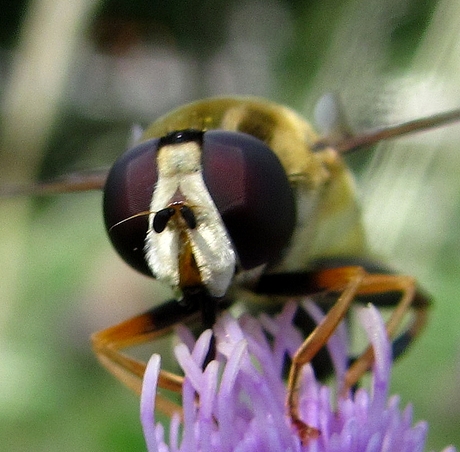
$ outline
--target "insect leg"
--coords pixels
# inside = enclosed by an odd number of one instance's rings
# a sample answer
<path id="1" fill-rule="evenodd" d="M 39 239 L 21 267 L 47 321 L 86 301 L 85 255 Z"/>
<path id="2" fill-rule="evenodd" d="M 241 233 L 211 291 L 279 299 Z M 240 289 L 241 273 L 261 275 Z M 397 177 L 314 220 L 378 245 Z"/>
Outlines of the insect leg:
<path id="1" fill-rule="evenodd" d="M 361 284 L 366 275 L 364 269 L 360 267 L 343 267 L 338 269 L 324 270 L 313 275 L 316 283 L 320 287 L 328 286 L 334 290 L 340 287 L 345 287 L 337 301 L 324 318 L 311 333 L 297 351 L 293 357 L 288 379 L 287 394 L 287 405 L 293 426 L 297 429 L 299 436 L 304 443 L 311 439 L 317 438 L 320 433 L 317 429 L 308 425 L 301 420 L 299 414 L 299 403 L 298 394 L 301 371 L 304 365 L 311 361 L 312 359 L 326 343 L 348 311 Z"/>
<path id="2" fill-rule="evenodd" d="M 119 324 L 92 334 L 92 342 L 94 351 L 101 363 L 118 379 L 137 394 L 141 393 L 142 381 L 146 366 L 145 362 L 132 358 L 122 351 L 126 348 L 153 340 L 170 332 L 177 323 L 200 318 L 199 306 L 191 305 L 183 306 L 176 300 L 170 300 L 138 316 L 134 317 Z M 161 369 L 158 382 L 158 387 L 180 393 L 182 386 L 182 377 Z M 175 412 L 180 412 L 180 407 L 164 397 L 157 395 L 157 409 L 169 415 Z"/>
<path id="3" fill-rule="evenodd" d="M 392 308 L 402 305 L 393 315 L 401 317 L 393 318 L 392 322 L 399 324 L 403 315 L 407 310 L 406 299 L 411 298 L 410 306 L 415 312 L 415 317 L 410 327 L 400 335 L 393 340 L 392 347 L 393 360 L 398 358 L 418 335 L 426 323 L 428 309 L 431 304 L 430 297 L 418 288 L 411 277 L 394 274 L 391 269 L 368 259 L 346 258 L 333 258 L 315 262 L 314 271 L 262 275 L 255 290 L 256 293 L 279 296 L 298 297 L 315 294 L 319 292 L 336 292 L 331 289 L 333 281 L 321 281 L 315 275 L 326 269 L 336 269 L 344 267 L 362 267 L 367 272 L 366 282 L 357 294 L 357 302 L 364 304 L 370 302 L 379 307 Z M 402 294 L 409 291 L 413 294 L 404 299 Z"/>
<path id="4" fill-rule="evenodd" d="M 393 358 L 395 358 L 404 351 L 404 350 L 421 331 L 427 322 L 428 309 L 430 305 L 430 300 L 416 290 L 415 282 L 412 277 L 401 275 L 371 274 L 367 274 L 366 277 L 360 287 L 357 295 L 365 295 L 363 296 L 393 292 L 399 292 L 401 296 L 386 324 L 387 333 L 390 338 L 394 338 L 400 325 L 405 315 L 410 308 L 414 308 L 415 312 L 414 319 L 408 328 L 399 336 L 393 340 Z M 346 391 L 356 384 L 361 377 L 371 366 L 374 359 L 372 346 L 369 346 L 357 359 L 350 367 L 346 373 L 343 391 Z"/>
<path id="5" fill-rule="evenodd" d="M 391 297 L 376 298 L 377 304 L 390 306 L 397 305 L 386 325 L 389 338 L 394 336 L 405 314 L 411 307 L 415 309 L 415 317 L 413 323 L 393 343 L 394 356 L 400 354 L 419 333 L 426 322 L 429 300 L 420 292 L 416 290 L 414 278 L 407 276 L 377 273 L 369 273 L 361 266 L 347 266 L 343 267 L 320 269 L 310 272 L 270 275 L 262 275 L 255 292 L 291 296 L 298 296 L 323 292 L 340 294 L 338 300 L 328 312 L 323 320 L 307 338 L 293 357 L 288 382 L 287 404 L 292 421 L 303 441 L 316 437 L 320 432 L 300 421 L 298 411 L 298 386 L 302 367 L 311 360 L 326 343 L 356 298 L 374 301 L 373 297 L 395 293 L 400 294 L 397 302 Z M 374 360 L 371 346 L 358 358 L 348 371 L 345 378 L 344 391 L 353 386 L 369 368 Z"/>

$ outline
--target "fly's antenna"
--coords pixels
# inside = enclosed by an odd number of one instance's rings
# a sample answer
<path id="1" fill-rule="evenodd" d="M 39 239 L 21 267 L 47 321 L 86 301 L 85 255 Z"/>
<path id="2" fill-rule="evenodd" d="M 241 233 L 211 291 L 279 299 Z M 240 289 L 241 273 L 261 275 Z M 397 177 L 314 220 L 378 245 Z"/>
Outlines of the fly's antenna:
<path id="1" fill-rule="evenodd" d="M 144 211 L 137 213 L 120 221 L 111 226 L 108 230 L 109 233 L 116 227 L 126 222 L 139 217 L 147 216 L 155 212 L 149 211 Z"/>

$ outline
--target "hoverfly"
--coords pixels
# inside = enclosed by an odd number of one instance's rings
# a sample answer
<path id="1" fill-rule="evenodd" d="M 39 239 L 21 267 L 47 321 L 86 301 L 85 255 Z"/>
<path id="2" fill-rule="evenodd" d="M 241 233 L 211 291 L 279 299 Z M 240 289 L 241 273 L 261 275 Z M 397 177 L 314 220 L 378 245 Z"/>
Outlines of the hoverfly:
<path id="1" fill-rule="evenodd" d="M 186 105 L 157 120 L 144 133 L 140 141 L 117 160 L 108 174 L 80 174 L 63 180 L 36 185 L 32 190 L 36 194 L 104 188 L 104 219 L 110 240 L 122 258 L 132 267 L 171 286 L 177 294 L 175 298 L 123 323 L 96 333 L 92 336 L 94 351 L 103 365 L 127 386 L 140 394 L 145 363 L 126 355 L 125 348 L 152 340 L 169 332 L 176 323 L 200 319 L 204 329 L 212 326 L 220 309 L 227 308 L 243 289 L 266 300 L 315 294 L 335 295 L 336 301 L 323 320 L 310 334 L 294 357 L 289 373 L 287 405 L 292 422 L 303 440 L 315 436 L 316 432 L 299 418 L 296 390 L 302 366 L 313 358 L 324 345 L 357 298 L 369 297 L 380 305 L 395 305 L 387 324 L 388 335 L 393 338 L 394 355 L 398 355 L 419 333 L 425 324 L 430 301 L 416 285 L 413 277 L 394 274 L 373 260 L 367 247 L 351 175 L 340 154 L 386 139 L 460 119 L 460 110 L 358 135 L 342 135 L 331 139 L 318 137 L 307 122 L 288 108 L 258 98 L 213 98 Z M 372 364 L 373 355 L 370 346 L 350 367 L 346 376 L 346 387 L 352 387 Z M 179 392 L 183 383 L 180 376 L 162 370 L 159 381 L 160 388 Z M 399 334 L 398 329 L 409 308 L 414 310 L 413 322 Z M 170 413 L 176 408 L 165 398 L 157 397 L 158 408 Z"/>

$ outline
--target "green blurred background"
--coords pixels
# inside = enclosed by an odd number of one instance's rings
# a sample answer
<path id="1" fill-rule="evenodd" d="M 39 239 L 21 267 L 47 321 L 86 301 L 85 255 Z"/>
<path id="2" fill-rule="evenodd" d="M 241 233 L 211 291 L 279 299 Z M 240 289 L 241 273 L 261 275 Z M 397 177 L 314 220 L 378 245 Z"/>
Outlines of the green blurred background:
<path id="1" fill-rule="evenodd" d="M 190 100 L 218 94 L 254 94 L 285 103 L 311 118 L 316 100 L 325 92 L 335 91 L 342 97 L 350 122 L 356 130 L 392 123 L 460 106 L 460 5 L 457 0 L 349 0 L 190 1 L 186 2 L 57 0 L 1 1 L 0 25 L 0 169 L 1 185 L 51 177 L 73 170 L 109 165 L 126 148 L 132 124 L 145 125 L 170 109 Z M 145 449 L 138 420 L 138 399 L 100 368 L 90 351 L 89 333 L 145 310 L 165 295 L 159 286 L 128 268 L 116 255 L 107 241 L 101 219 L 101 193 L 82 193 L 42 199 L 3 199 L 0 203 L 0 447 L 4 451 L 137 451 Z M 460 284 L 457 277 L 460 266 L 459 204 L 460 174 L 460 127 L 454 126 L 381 145 L 348 158 L 358 177 L 358 189 L 371 245 L 404 273 L 415 275 L 436 300 L 428 330 L 394 369 L 391 392 L 400 394 L 403 405 L 412 401 L 416 420 L 426 419 L 430 425 L 427 450 L 438 450 L 450 443 L 460 447 Z"/>

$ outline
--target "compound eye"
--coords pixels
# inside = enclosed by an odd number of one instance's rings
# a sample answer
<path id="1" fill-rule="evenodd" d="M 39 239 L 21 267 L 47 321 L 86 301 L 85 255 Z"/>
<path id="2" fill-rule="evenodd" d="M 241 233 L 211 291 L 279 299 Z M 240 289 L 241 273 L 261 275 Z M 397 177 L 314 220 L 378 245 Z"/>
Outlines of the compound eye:
<path id="1" fill-rule="evenodd" d="M 129 150 L 118 159 L 110 170 L 104 190 L 104 197 L 103 206 L 105 225 L 113 245 L 123 259 L 134 268 L 147 275 L 151 274 L 144 257 L 145 239 L 148 227 L 148 217 L 147 213 L 149 209 L 153 191 L 157 180 L 156 157 L 160 139 L 153 139 L 142 143 Z"/>
<path id="2" fill-rule="evenodd" d="M 203 133 L 202 145 L 202 169 L 204 181 L 228 231 L 241 265 L 245 269 L 276 262 L 289 243 L 295 224 L 295 199 L 285 172 L 279 160 L 272 150 L 260 140 L 244 133 L 215 130 Z M 123 154 L 114 164 L 109 174 L 104 191 L 104 216 L 106 228 L 113 245 L 124 260 L 134 268 L 151 277 L 151 272 L 145 260 L 145 240 L 148 228 L 148 215 L 153 192 L 158 179 L 156 161 L 156 155 L 163 139 L 153 139 L 142 143 Z M 157 213 L 153 226 L 157 232 L 164 230 L 173 212 L 166 208 Z M 185 208 L 179 213 L 192 230 L 197 226 L 193 210 Z"/>
<path id="3" fill-rule="evenodd" d="M 283 251 L 288 245 L 295 226 L 296 214 L 294 195 L 283 167 L 277 156 L 265 143 L 250 135 L 242 133 L 217 130 L 212 130 L 204 133 L 202 162 L 204 181 L 226 227 L 237 253 L 241 266 L 246 270 L 265 263 L 272 263 L 279 259 Z"/>

